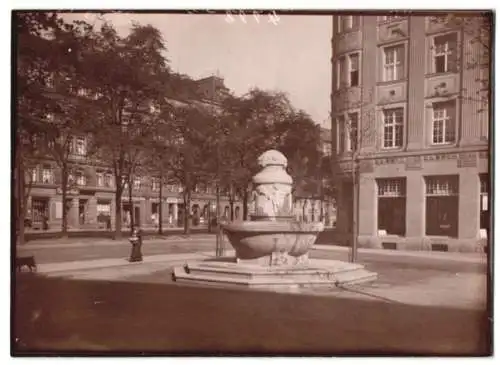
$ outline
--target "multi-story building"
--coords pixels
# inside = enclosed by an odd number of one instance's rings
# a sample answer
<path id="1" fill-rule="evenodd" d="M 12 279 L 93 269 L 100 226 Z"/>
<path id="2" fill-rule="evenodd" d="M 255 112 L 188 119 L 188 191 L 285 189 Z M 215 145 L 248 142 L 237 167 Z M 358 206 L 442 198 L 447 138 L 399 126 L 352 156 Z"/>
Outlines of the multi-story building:
<path id="1" fill-rule="evenodd" d="M 72 186 L 67 192 L 66 202 L 69 229 L 87 229 L 106 228 L 108 220 L 115 227 L 115 178 L 112 169 L 95 159 L 86 159 L 87 150 L 86 137 L 75 135 L 70 144 L 70 160 L 79 166 L 69 177 Z M 164 184 L 160 203 L 160 178 L 153 176 L 136 176 L 132 184 L 132 202 L 129 201 L 129 188 L 126 184 L 122 197 L 122 226 L 126 228 L 131 221 L 131 214 L 134 214 L 134 222 L 144 227 L 154 227 L 158 222 L 160 209 L 162 209 L 162 226 L 167 227 L 178 227 L 183 225 L 185 210 L 181 187 L 174 184 Z M 41 228 L 46 217 L 49 228 L 60 229 L 62 222 L 62 211 L 63 207 L 60 172 L 55 162 L 48 158 L 32 170 L 30 193 L 27 204 L 27 218 L 34 228 Z M 210 218 L 216 215 L 216 203 L 215 186 L 195 186 L 191 201 L 191 205 L 187 211 L 192 215 L 194 224 L 207 224 Z M 230 91 L 225 87 L 222 77 L 208 77 L 196 81 L 197 90 L 203 101 L 193 102 L 193 106 L 217 112 L 218 103 Z M 321 201 L 320 197 L 311 197 L 297 197 L 296 206 L 296 214 L 299 219 L 310 221 L 318 221 L 322 214 L 326 224 L 334 223 L 334 208 L 332 202 Z M 240 198 L 234 202 L 232 214 L 228 195 L 223 191 L 220 199 L 219 212 L 226 220 L 232 216 L 236 220 L 243 220 L 243 207 Z M 331 143 L 329 131 L 322 130 L 321 149 L 328 152 Z M 170 104 L 177 106 L 187 106 L 185 101 L 171 99 Z"/>
<path id="2" fill-rule="evenodd" d="M 460 251 L 476 250 L 485 242 L 489 228 L 489 152 L 488 138 L 489 116 L 487 109 L 482 111 L 484 100 L 477 101 L 477 92 L 482 86 L 478 80 L 489 77 L 487 72 L 479 67 L 470 67 L 478 53 L 479 42 L 473 42 L 474 35 L 449 22 L 435 21 L 432 17 L 420 15 L 400 16 L 377 16 L 339 15 L 333 17 L 332 56 L 332 149 L 336 155 L 342 183 L 340 187 L 337 215 L 337 229 L 341 240 L 348 244 L 352 238 L 353 210 L 357 211 L 358 241 L 361 246 L 409 249 L 438 249 Z M 358 204 L 353 204 L 354 189 L 358 189 Z"/>
<path id="3" fill-rule="evenodd" d="M 188 211 L 194 217 L 193 224 L 207 224 L 210 217 L 215 217 L 216 203 L 215 188 L 208 186 L 197 186 L 192 194 L 191 205 L 187 210 L 184 206 L 181 187 L 177 185 L 163 185 L 162 201 L 159 200 L 160 183 L 159 178 L 152 176 L 136 176 L 132 185 L 132 204 L 129 200 L 128 185 L 122 195 L 122 224 L 125 228 L 131 220 L 129 215 L 134 214 L 134 221 L 144 227 L 151 227 L 157 224 L 160 209 L 162 208 L 163 226 L 183 226 L 183 215 Z M 71 230 L 75 228 L 88 229 L 105 228 L 109 217 L 113 228 L 115 224 L 115 181 L 111 169 L 95 160 L 89 161 L 86 157 L 86 141 L 84 137 L 75 136 L 69 145 L 71 161 L 80 167 L 68 178 L 72 183 L 66 199 L 68 218 L 68 226 Z M 43 220 L 47 218 L 49 228 L 60 229 L 62 222 L 62 211 L 63 207 L 60 172 L 55 162 L 48 158 L 33 169 L 31 179 L 31 186 L 27 204 L 27 219 L 34 228 L 41 228 Z M 209 108 L 213 107 L 213 100 L 227 92 L 222 79 L 213 77 L 198 80 L 199 91 L 204 99 L 198 106 Z M 231 216 L 229 199 L 226 194 L 222 194 L 219 208 L 222 216 L 229 219 Z M 241 201 L 236 201 L 233 206 L 235 219 L 242 219 L 243 213 Z M 184 104 L 184 102 L 171 100 L 173 103 Z"/>

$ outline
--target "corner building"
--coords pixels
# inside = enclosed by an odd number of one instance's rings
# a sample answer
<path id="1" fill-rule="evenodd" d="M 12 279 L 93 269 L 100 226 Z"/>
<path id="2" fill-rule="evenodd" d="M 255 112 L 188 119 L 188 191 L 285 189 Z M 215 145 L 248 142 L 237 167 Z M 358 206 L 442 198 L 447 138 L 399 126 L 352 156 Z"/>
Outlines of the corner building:
<path id="1" fill-rule="evenodd" d="M 337 229 L 340 241 L 349 245 L 352 238 L 354 169 L 358 174 L 358 240 L 360 247 L 425 250 L 468 251 L 480 251 L 486 245 L 489 228 L 489 159 L 488 138 L 489 114 L 483 102 L 476 101 L 481 84 L 478 79 L 488 78 L 488 73 L 476 67 L 468 67 L 480 55 L 471 36 L 460 27 L 453 28 L 422 15 L 406 16 L 370 16 L 341 15 L 333 17 L 332 56 L 332 150 L 337 156 L 337 169 L 341 179 L 337 216 Z"/>

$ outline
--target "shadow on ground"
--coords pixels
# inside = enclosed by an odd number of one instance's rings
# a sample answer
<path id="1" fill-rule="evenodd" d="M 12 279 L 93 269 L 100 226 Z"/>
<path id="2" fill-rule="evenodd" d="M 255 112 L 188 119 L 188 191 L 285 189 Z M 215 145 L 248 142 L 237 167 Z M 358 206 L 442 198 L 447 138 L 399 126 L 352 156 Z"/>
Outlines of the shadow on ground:
<path id="1" fill-rule="evenodd" d="M 41 277 L 26 273 L 17 276 L 14 286 L 12 355 L 137 354 L 141 353 L 195 355 L 223 354 L 286 355 L 344 355 L 365 354 L 418 355 L 485 355 L 490 353 L 490 324 L 484 311 L 447 308 L 422 307 L 382 302 L 229 289 L 181 286 L 174 283 L 160 284 L 129 282 L 74 281 Z"/>

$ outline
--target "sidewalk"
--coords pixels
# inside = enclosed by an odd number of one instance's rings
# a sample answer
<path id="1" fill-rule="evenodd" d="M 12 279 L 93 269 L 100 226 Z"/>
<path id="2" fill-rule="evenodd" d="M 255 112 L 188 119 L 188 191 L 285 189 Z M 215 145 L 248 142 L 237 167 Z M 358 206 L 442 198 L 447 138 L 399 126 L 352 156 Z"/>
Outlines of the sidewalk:
<path id="1" fill-rule="evenodd" d="M 205 258 L 214 256 L 212 252 L 202 252 L 198 253 L 189 253 L 156 255 L 144 256 L 142 262 L 138 262 L 130 263 L 127 257 L 119 258 L 102 259 L 78 261 L 73 261 L 58 263 L 50 263 L 38 265 L 37 272 L 42 274 L 53 273 L 72 272 L 80 270 L 85 270 L 107 268 L 114 268 L 122 266 L 129 266 L 165 262 L 165 263 L 170 262 L 193 260 Z"/>
<path id="2" fill-rule="evenodd" d="M 358 254 L 363 254 L 387 256 L 402 257 L 410 257 L 434 260 L 451 261 L 469 263 L 482 263 L 487 264 L 487 255 L 483 253 L 471 253 L 451 252 L 429 251 L 392 250 L 382 249 L 358 248 Z M 313 245 L 311 250 L 330 251 L 345 253 L 347 256 L 350 252 L 350 247 L 330 245 Z"/>
<path id="3" fill-rule="evenodd" d="M 128 244 L 128 237 L 123 237 L 119 240 L 114 240 L 110 238 L 68 238 L 46 239 L 42 239 L 17 246 L 17 250 L 21 252 L 24 250 L 33 249 L 81 247 L 109 246 Z M 146 236 L 143 241 L 143 244 L 163 242 L 174 242 L 184 241 L 193 242 L 200 241 L 215 240 L 215 236 L 211 234 L 198 234 L 187 236 L 181 235 L 172 235 L 161 237 L 150 238 Z"/>

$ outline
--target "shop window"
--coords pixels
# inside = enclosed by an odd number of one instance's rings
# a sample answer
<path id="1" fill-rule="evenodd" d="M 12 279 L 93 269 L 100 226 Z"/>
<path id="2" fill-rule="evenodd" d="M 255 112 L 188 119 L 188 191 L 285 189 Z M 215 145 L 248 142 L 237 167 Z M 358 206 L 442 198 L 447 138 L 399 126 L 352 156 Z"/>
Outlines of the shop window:
<path id="1" fill-rule="evenodd" d="M 458 175 L 452 176 L 434 176 L 426 178 L 426 235 L 458 237 Z"/>
<path id="2" fill-rule="evenodd" d="M 405 236 L 406 224 L 406 180 L 403 178 L 395 178 L 391 179 L 377 179 L 378 191 L 378 230 L 384 234 L 399 235 Z"/>
<path id="3" fill-rule="evenodd" d="M 44 219 L 44 216 L 48 218 L 49 214 L 48 198 L 37 198 L 33 197 L 32 200 L 31 206 L 32 216 L 33 222 L 37 222 L 42 223 Z"/>

